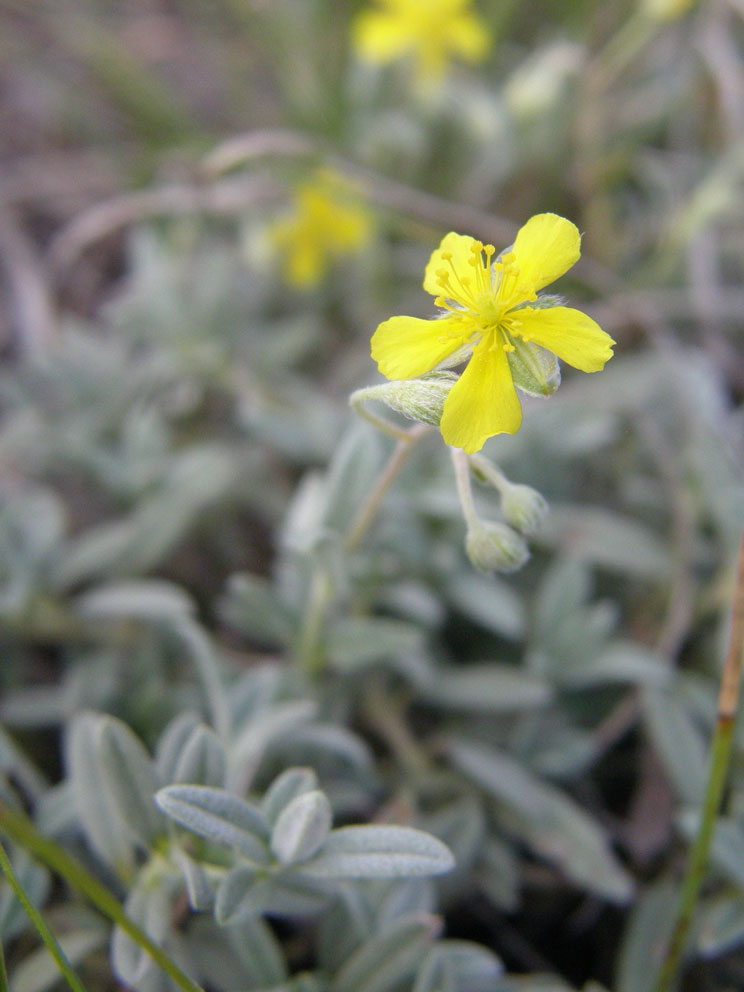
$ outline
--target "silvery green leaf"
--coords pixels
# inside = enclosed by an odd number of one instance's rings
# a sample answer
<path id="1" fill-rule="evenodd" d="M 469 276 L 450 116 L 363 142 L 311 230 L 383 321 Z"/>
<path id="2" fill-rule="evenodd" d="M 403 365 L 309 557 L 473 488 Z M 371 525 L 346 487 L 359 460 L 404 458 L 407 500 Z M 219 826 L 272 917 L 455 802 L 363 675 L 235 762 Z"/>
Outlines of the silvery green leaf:
<path id="1" fill-rule="evenodd" d="M 492 836 L 486 838 L 481 856 L 477 874 L 478 885 L 495 906 L 508 912 L 515 911 L 519 902 L 519 893 L 520 873 L 517 855 L 513 847 Z"/>
<path id="2" fill-rule="evenodd" d="M 318 780 L 315 771 L 311 768 L 289 768 L 280 774 L 273 782 L 261 801 L 261 810 L 269 824 L 274 825 L 282 811 L 292 800 L 301 795 L 317 788 Z"/>
<path id="3" fill-rule="evenodd" d="M 344 883 L 339 886 L 335 897 L 319 920 L 317 943 L 318 964 L 326 972 L 333 973 L 340 969 L 358 947 L 374 933 L 376 920 L 368 896 L 368 887 Z"/>
<path id="4" fill-rule="evenodd" d="M 66 740 L 68 772 L 79 818 L 86 835 L 94 851 L 106 863 L 125 876 L 129 874 L 134 864 L 134 853 L 131 834 L 124 822 L 107 786 L 107 776 L 102 769 L 97 745 L 98 715 L 91 713 L 85 713 L 72 720 Z"/>
<path id="5" fill-rule="evenodd" d="M 586 563 L 575 557 L 570 557 L 556 560 L 547 570 L 539 588 L 536 600 L 535 619 L 543 640 L 549 643 L 554 630 L 563 623 L 565 617 L 574 614 L 589 599 L 591 588 L 590 572 Z"/>
<path id="6" fill-rule="evenodd" d="M 199 911 L 207 911 L 212 909 L 214 902 L 214 890 L 207 873 L 199 862 L 194 860 L 182 849 L 174 844 L 170 850 L 182 871 L 190 904 L 193 909 Z"/>
<path id="7" fill-rule="evenodd" d="M 269 826 L 265 818 L 258 808 L 224 790 L 198 785 L 171 785 L 158 791 L 154 798 L 161 810 L 181 825 L 214 843 L 235 848 L 245 857 L 260 864 L 266 863 L 268 855 Z"/>
<path id="8" fill-rule="evenodd" d="M 331 878 L 384 878 L 434 875 L 450 871 L 454 865 L 452 854 L 442 842 L 423 831 L 408 827 L 381 825 L 348 826 L 331 831 L 323 847 L 317 856 L 302 866 L 302 870 L 308 874 Z"/>
<path id="9" fill-rule="evenodd" d="M 551 699 L 552 691 L 548 684 L 527 674 L 516 666 L 496 663 L 483 662 L 474 664 L 447 667 L 441 666 L 434 671 L 431 683 L 420 688 L 420 694 L 428 701 L 441 708 L 489 712 L 499 712 L 542 707 Z"/>
<path id="10" fill-rule="evenodd" d="M 554 668 L 554 674 L 559 684 L 569 687 L 578 688 L 624 682 L 639 683 L 657 687 L 666 684 L 671 676 L 670 666 L 657 653 L 642 645 L 629 641 L 616 640 L 596 654 L 579 658 L 575 665 L 562 664 Z"/>
<path id="11" fill-rule="evenodd" d="M 702 799 L 707 779 L 707 743 L 700 729 L 692 719 L 689 710 L 674 691 L 649 689 L 643 696 L 643 711 L 645 723 L 663 764 L 679 796 L 690 805 L 697 805 Z"/>
<path id="12" fill-rule="evenodd" d="M 357 421 L 347 430 L 337 447 L 330 464 L 325 482 L 325 505 L 323 515 L 323 525 L 343 535 L 352 523 L 360 506 L 379 473 L 385 453 L 386 444 L 379 432 L 367 424 Z"/>
<path id="13" fill-rule="evenodd" d="M 59 982 L 60 975 L 58 966 L 44 946 L 29 954 L 12 973 L 11 984 L 14 992 L 44 992 Z M 76 930 L 62 934 L 57 938 L 58 942 L 70 965 L 74 968 L 87 958 L 89 954 L 105 945 L 108 940 L 108 932 L 103 926 L 96 929 Z"/>
<path id="14" fill-rule="evenodd" d="M 311 720 L 316 713 L 317 707 L 315 703 L 309 700 L 293 700 L 262 706 L 238 732 L 231 746 L 229 756 L 229 782 L 233 775 L 245 779 L 253 772 L 258 765 L 265 751 L 274 741 L 283 737 Z"/>
<path id="15" fill-rule="evenodd" d="M 32 905 L 38 908 L 43 904 L 47 897 L 50 887 L 50 876 L 46 869 L 31 858 L 27 852 L 12 845 L 7 845 L 6 850 L 17 878 Z M 31 926 L 25 911 L 5 879 L 3 874 L 0 878 L 0 936 L 4 942 L 8 943 Z"/>
<path id="16" fill-rule="evenodd" d="M 229 871 L 220 882 L 217 890 L 214 907 L 215 920 L 221 925 L 231 925 L 239 922 L 247 917 L 260 915 L 265 911 L 273 882 L 271 878 L 259 874 L 255 868 L 244 865 L 239 865 Z"/>
<path id="17" fill-rule="evenodd" d="M 652 530 L 645 525 L 629 517 L 593 506 L 561 505 L 551 501 L 551 510 L 534 542 L 554 548 L 568 547 L 566 536 L 570 534 L 570 553 L 578 558 L 615 572 L 645 579 L 664 580 L 668 578 L 671 566 L 667 549 Z"/>
<path id="18" fill-rule="evenodd" d="M 44 834 L 51 837 L 59 837 L 64 834 L 74 833 L 79 827 L 79 818 L 76 806 L 72 783 L 69 777 L 57 785 L 47 790 L 37 803 L 35 814 L 35 822 L 38 829 Z"/>
<path id="19" fill-rule="evenodd" d="M 437 906 L 437 892 L 432 877 L 416 877 L 405 879 L 387 879 L 368 882 L 365 886 L 375 913 L 376 929 L 386 928 L 388 924 L 400 918 L 420 914 L 434 914 Z"/>
<path id="20" fill-rule="evenodd" d="M 201 784 L 216 787 L 224 787 L 227 761 L 224 748 L 214 731 L 205 726 L 197 726 L 184 745 L 173 776 L 173 782 L 179 783 Z"/>
<path id="21" fill-rule="evenodd" d="M 336 975 L 331 983 L 330 992 L 391 992 L 403 983 L 411 980 L 439 929 L 440 921 L 435 917 L 418 915 L 405 919 L 401 919 L 365 942 L 355 951 Z"/>
<path id="22" fill-rule="evenodd" d="M 282 948 L 271 927 L 259 917 L 249 916 L 232 925 L 217 928 L 213 920 L 203 916 L 190 921 L 188 936 L 189 950 L 198 966 L 198 977 L 203 987 L 207 986 L 226 989 L 235 988 L 254 990 L 273 988 L 287 979 L 287 969 Z"/>
<path id="23" fill-rule="evenodd" d="M 155 767 L 161 782 L 169 783 L 173 782 L 177 766 L 184 747 L 196 728 L 201 725 L 200 719 L 196 713 L 185 711 L 180 713 L 169 722 L 160 736 L 155 749 Z"/>
<path id="24" fill-rule="evenodd" d="M 144 747 L 127 725 L 113 717 L 106 715 L 99 718 L 95 734 L 95 744 L 106 783 L 119 816 L 140 844 L 147 848 L 153 845 L 157 838 L 165 832 L 165 822 L 152 799 L 159 785 L 153 765 Z"/>
<path id="25" fill-rule="evenodd" d="M 139 925 L 155 943 L 162 944 L 170 926 L 171 914 L 171 892 L 166 884 L 148 885 L 141 882 L 129 892 L 124 907 L 125 911 L 130 920 Z M 122 929 L 118 926 L 114 929 L 111 948 L 112 965 L 116 976 L 129 987 L 138 988 L 145 974 L 154 967 L 154 963 L 146 951 Z"/>
<path id="26" fill-rule="evenodd" d="M 453 764 L 503 805 L 520 831 L 524 841 L 542 856 L 559 865 L 569 878 L 610 900 L 621 903 L 629 899 L 633 890 L 632 880 L 613 855 L 607 836 L 600 826 L 566 795 L 554 787 L 537 779 L 529 771 L 495 748 L 464 740 L 451 738 L 447 742 L 447 753 Z"/>
<path id="27" fill-rule="evenodd" d="M 461 940 L 442 940 L 431 948 L 419 968 L 412 992 L 443 992 L 450 989 L 454 992 L 493 992 L 495 980 L 503 973 L 503 966 L 497 957 L 485 948 L 473 942 Z"/>
<path id="28" fill-rule="evenodd" d="M 654 987 L 655 971 L 648 963 L 658 961 L 659 948 L 665 947 L 673 926 L 679 895 L 675 887 L 667 883 L 654 885 L 643 892 L 632 911 L 624 933 L 617 961 L 615 984 L 616 992 L 649 992 Z"/>
<path id="29" fill-rule="evenodd" d="M 697 926 L 695 935 L 697 951 L 706 958 L 711 958 L 735 949 L 744 943 L 744 897 L 739 894 L 734 895 L 721 895 L 708 900 L 698 907 L 697 918 Z"/>
<path id="30" fill-rule="evenodd" d="M 446 883 L 455 876 L 459 876 L 470 871 L 477 856 L 482 847 L 486 826 L 486 822 L 482 804 L 475 796 L 466 796 L 459 797 L 426 817 L 423 824 L 426 830 L 442 840 L 451 851 L 456 863 L 456 867 L 452 874 L 441 880 Z"/>
<path id="31" fill-rule="evenodd" d="M 85 619 L 102 620 L 135 618 L 146 621 L 169 621 L 193 615 L 194 609 L 193 600 L 179 586 L 163 580 L 151 579 L 140 579 L 135 581 L 123 581 L 100 586 L 78 597 L 76 601 L 77 610 Z"/>
<path id="32" fill-rule="evenodd" d="M 325 479 L 320 472 L 312 470 L 305 473 L 298 485 L 285 517 L 280 536 L 281 547 L 286 551 L 290 551 L 305 555 L 317 544 L 327 530 L 323 519 L 326 503 L 326 488 Z"/>
<path id="33" fill-rule="evenodd" d="M 282 865 L 287 865 L 308 860 L 318 851 L 328 837 L 332 824 L 332 811 L 329 801 L 322 791 L 314 790 L 298 796 L 289 802 L 281 812 L 272 831 L 270 843 L 271 851 Z"/>
<path id="34" fill-rule="evenodd" d="M 447 585 L 446 589 L 449 600 L 458 611 L 484 628 L 510 640 L 518 640 L 524 635 L 526 620 L 524 607 L 518 595 L 508 583 L 494 576 L 486 577 L 468 568 L 467 572 L 458 573 Z"/>
<path id="35" fill-rule="evenodd" d="M 276 587 L 265 578 L 247 573 L 233 574 L 228 580 L 226 593 L 221 603 L 221 613 L 228 624 L 255 640 L 273 646 L 285 646 L 290 643 L 296 632 L 297 620 L 292 610 L 279 598 Z"/>
<path id="36" fill-rule="evenodd" d="M 327 649 L 331 664 L 343 671 L 357 670 L 392 657 L 414 654 L 422 650 L 422 632 L 418 626 L 404 621 L 362 617 L 346 617 L 336 622 L 328 632 Z"/>
<path id="37" fill-rule="evenodd" d="M 295 757 L 299 760 L 306 760 L 320 763 L 328 759 L 346 764 L 359 771 L 369 770 L 373 764 L 373 758 L 371 750 L 364 740 L 343 725 L 331 723 L 313 723 L 298 726 L 293 733 L 272 744 L 272 752 L 277 755 Z"/>
<path id="38" fill-rule="evenodd" d="M 304 873 L 304 865 L 289 868 L 272 876 L 272 886 L 267 898 L 266 912 L 278 916 L 292 918 L 314 916 L 326 909 L 329 901 L 335 894 L 334 886 L 324 879 L 312 877 Z"/>

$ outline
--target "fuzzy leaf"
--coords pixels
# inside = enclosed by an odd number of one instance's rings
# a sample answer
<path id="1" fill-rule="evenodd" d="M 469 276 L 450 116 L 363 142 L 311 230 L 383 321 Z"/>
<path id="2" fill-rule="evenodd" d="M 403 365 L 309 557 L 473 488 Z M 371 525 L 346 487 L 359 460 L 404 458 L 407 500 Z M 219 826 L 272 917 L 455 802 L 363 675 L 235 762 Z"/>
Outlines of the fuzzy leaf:
<path id="1" fill-rule="evenodd" d="M 420 830 L 401 826 L 369 825 L 344 827 L 331 831 L 320 853 L 312 860 L 303 864 L 302 871 L 312 875 L 331 878 L 386 878 L 434 875 L 449 871 L 454 865 L 454 860 L 448 848 L 436 838 Z"/>
<path id="2" fill-rule="evenodd" d="M 157 804 L 166 814 L 191 831 L 217 844 L 233 847 L 245 857 L 260 864 L 267 860 L 268 852 L 269 827 L 263 815 L 258 808 L 223 790 L 197 785 L 172 785 L 159 790 L 155 797 Z"/>
<path id="3" fill-rule="evenodd" d="M 412 979 L 429 946 L 439 929 L 439 922 L 436 918 L 418 915 L 412 918 L 398 920 L 387 929 L 371 938 L 358 948 L 334 978 L 329 992 L 391 992 L 404 982 Z"/>
<path id="4" fill-rule="evenodd" d="M 332 822 L 332 813 L 330 804 L 324 793 L 317 789 L 298 796 L 286 805 L 278 817 L 271 836 L 271 851 L 282 865 L 287 865 L 305 861 L 316 853 L 328 837 Z"/>

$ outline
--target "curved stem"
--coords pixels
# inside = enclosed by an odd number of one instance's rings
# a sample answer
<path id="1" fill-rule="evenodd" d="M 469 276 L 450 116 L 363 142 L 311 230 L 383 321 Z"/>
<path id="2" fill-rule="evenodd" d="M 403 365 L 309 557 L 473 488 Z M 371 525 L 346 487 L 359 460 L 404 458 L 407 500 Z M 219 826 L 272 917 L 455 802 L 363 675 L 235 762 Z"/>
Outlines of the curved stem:
<path id="1" fill-rule="evenodd" d="M 450 448 L 451 456 L 454 468 L 457 490 L 465 522 L 468 528 L 479 524 L 479 519 L 473 498 L 470 468 L 471 461 L 465 452 L 456 448 Z"/>
<path id="2" fill-rule="evenodd" d="M 344 549 L 347 554 L 356 550 L 372 524 L 388 491 L 408 459 L 416 443 L 431 429 L 426 426 L 420 425 L 405 432 L 396 446 L 386 466 L 358 512 L 344 539 Z"/>
<path id="3" fill-rule="evenodd" d="M 361 388 L 352 393 L 349 399 L 349 403 L 354 412 L 382 432 L 400 441 L 408 441 L 410 436 L 410 431 L 403 428 L 398 427 L 384 418 L 371 412 L 365 405 L 368 400 L 374 399 L 377 386 Z"/>
<path id="4" fill-rule="evenodd" d="M 25 816 L 0 801 L 0 831 L 20 845 L 62 877 L 138 944 L 179 987 L 184 992 L 205 992 L 202 988 L 181 970 L 175 962 L 136 924 L 128 917 L 118 899 L 75 859 L 53 841 L 41 834 Z"/>
<path id="5" fill-rule="evenodd" d="M 690 850 L 682 886 L 675 925 L 655 984 L 653 992 L 668 992 L 679 970 L 690 927 L 707 866 L 730 759 L 744 653 L 744 534 L 742 534 L 738 556 L 737 578 L 734 594 L 729 645 L 723 671 L 718 702 L 718 710 L 711 748 L 710 770 L 697 835 Z"/>

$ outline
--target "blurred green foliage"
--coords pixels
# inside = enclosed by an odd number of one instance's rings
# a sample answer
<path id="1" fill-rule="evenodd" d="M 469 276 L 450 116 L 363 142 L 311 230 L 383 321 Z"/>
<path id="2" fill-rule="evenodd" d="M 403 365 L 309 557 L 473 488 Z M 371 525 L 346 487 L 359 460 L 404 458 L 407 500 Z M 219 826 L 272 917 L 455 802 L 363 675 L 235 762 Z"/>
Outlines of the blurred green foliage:
<path id="1" fill-rule="evenodd" d="M 482 65 L 452 61 L 438 84 L 422 86 L 408 60 L 366 64 L 351 44 L 354 19 L 371 5 L 327 0 L 19 3 L 1 4 L 0 189 L 0 345 L 0 804 L 32 814 L 38 831 L 83 861 L 172 959 L 208 988 L 316 992 L 479 992 L 646 991 L 672 914 L 679 866 L 700 805 L 744 507 L 742 315 L 744 311 L 744 17 L 736 0 L 710 0 L 663 13 L 661 4 L 476 2 L 493 44 Z M 583 259 L 558 288 L 618 339 L 617 355 L 601 375 L 567 374 L 555 397 L 527 402 L 519 434 L 492 438 L 483 450 L 511 480 L 542 492 L 551 511 L 530 542 L 531 562 L 511 577 L 485 577 L 471 567 L 449 458 L 435 429 L 420 437 L 361 541 L 348 536 L 396 445 L 349 412 L 349 392 L 378 380 L 367 346 L 376 324 L 393 312 L 429 316 L 420 278 L 429 254 L 449 228 L 506 246 L 523 220 L 544 209 L 572 218 L 583 231 Z M 684 990 L 739 988 L 744 967 L 744 737 L 738 732 L 727 803 L 697 920 Z M 176 988 L 133 940 L 30 857 L 17 840 L 8 847 L 16 872 L 90 990 L 121 982 L 146 992 Z M 293 214 L 296 189 L 326 166 L 350 185 L 368 220 L 366 240 L 337 255 L 311 286 L 291 286 L 272 231 Z M 5 883 L 0 883 L 0 932 L 14 992 L 42 992 L 60 979 Z M 474 495 L 485 518 L 501 519 L 497 492 L 478 484 Z"/>

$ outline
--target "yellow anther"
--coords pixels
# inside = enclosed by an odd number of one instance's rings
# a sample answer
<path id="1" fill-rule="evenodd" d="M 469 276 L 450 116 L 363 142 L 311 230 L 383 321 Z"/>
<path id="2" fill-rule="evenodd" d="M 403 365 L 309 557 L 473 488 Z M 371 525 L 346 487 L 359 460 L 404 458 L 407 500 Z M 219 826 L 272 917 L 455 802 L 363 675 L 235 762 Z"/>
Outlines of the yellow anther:
<path id="1" fill-rule="evenodd" d="M 443 252 L 442 251 L 441 256 L 443 260 L 448 262 L 452 260 L 452 253 L 450 252 Z"/>
<path id="2" fill-rule="evenodd" d="M 445 308 L 447 304 L 445 298 L 442 296 L 437 296 L 434 301 L 435 305 L 440 308 Z"/>

